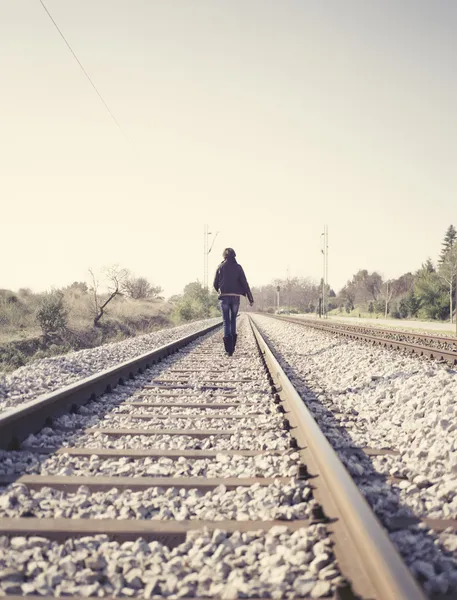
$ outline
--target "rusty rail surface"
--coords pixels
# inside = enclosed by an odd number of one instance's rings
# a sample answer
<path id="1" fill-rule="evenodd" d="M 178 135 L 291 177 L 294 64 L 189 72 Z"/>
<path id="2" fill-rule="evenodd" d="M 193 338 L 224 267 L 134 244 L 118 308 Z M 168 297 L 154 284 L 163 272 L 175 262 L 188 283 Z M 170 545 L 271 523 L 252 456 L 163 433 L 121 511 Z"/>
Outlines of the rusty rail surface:
<path id="1" fill-rule="evenodd" d="M 263 315 L 282 321 L 289 322 L 339 335 L 392 349 L 403 350 L 422 356 L 445 361 L 453 365 L 457 364 L 457 339 L 440 336 L 430 335 L 370 327 L 362 325 L 353 325 L 316 321 L 311 319 L 265 314 Z M 414 342 L 419 339 L 422 343 Z M 407 342 L 404 338 L 412 340 Z M 378 331 L 382 334 L 377 336 Z M 404 339 L 395 339 L 399 337 Z M 438 347 L 442 345 L 447 347 Z M 386 337 L 388 335 L 393 337 Z"/>
<path id="2" fill-rule="evenodd" d="M 413 600 L 426 598 L 358 488 L 324 435 L 257 328 L 251 316 L 250 322 L 260 350 L 271 374 L 276 392 L 276 401 L 282 404 L 286 417 L 290 424 L 292 437 L 295 437 L 307 465 L 312 465 L 313 473 L 318 475 L 312 481 L 316 487 L 327 516 L 336 520 L 334 528 L 339 530 L 339 535 L 345 536 L 348 541 L 344 551 L 350 558 L 351 563 L 356 561 L 357 565 L 344 565 L 348 569 L 362 568 L 366 578 L 365 584 L 374 588 L 376 600 Z M 360 576 L 353 581 L 360 582 Z"/>

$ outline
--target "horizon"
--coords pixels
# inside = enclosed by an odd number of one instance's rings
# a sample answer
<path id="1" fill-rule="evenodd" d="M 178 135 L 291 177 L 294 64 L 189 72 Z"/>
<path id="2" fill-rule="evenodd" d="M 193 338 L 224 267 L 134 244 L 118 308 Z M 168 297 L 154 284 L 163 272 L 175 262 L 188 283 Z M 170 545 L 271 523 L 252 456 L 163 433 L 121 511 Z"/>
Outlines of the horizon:
<path id="1" fill-rule="evenodd" d="M 219 234 L 209 258 L 210 284 L 224 246 L 234 247 L 252 288 L 288 276 L 321 280 L 320 236 L 325 224 L 329 229 L 329 283 L 337 293 L 359 268 L 378 272 L 387 280 L 418 269 L 429 257 L 436 262 L 447 226 L 455 220 L 455 196 L 457 69 L 457 4 L 444 0 L 432 4 L 424 0 L 331 2 L 255 0 L 216 4 L 210 0 L 151 3 L 146 0 L 63 0 L 45 0 L 45 5 L 117 121 L 119 129 L 39 3 L 23 0 L 0 4 L 0 77 L 4 108 L 0 116 L 3 143 L 0 148 L 2 217 L 0 288 L 16 290 L 25 287 L 39 291 L 88 280 L 88 270 L 118 264 L 162 287 L 167 297 L 181 292 L 186 283 L 203 279 L 203 226 Z"/>
<path id="2" fill-rule="evenodd" d="M 5 288 L 0 288 L 17 293 L 22 289 L 28 289 L 37 294 L 49 292 L 70 286 L 74 283 L 86 283 L 90 289 L 90 283 L 89 278 L 79 280 L 70 278 L 68 281 L 58 286 L 53 285 L 47 288 L 35 289 L 28 286 L 21 286 L 15 289 Z M 436 260 L 429 256 L 424 259 L 417 268 L 406 271 L 388 279 L 397 279 L 403 275 L 408 274 L 413 274 L 420 269 L 423 264 L 430 260 L 436 268 L 438 261 L 438 254 Z M 198 282 L 203 285 L 203 280 L 197 277 L 197 279 L 185 282 L 180 291 L 167 294 L 164 289 L 159 295 L 166 300 L 174 296 L 182 294 L 184 287 L 191 283 Z M 268 285 L 274 285 L 275 280 L 287 281 L 287 275 L 285 276 L 275 276 L 268 282 L 249 283 L 251 288 L 255 288 L 264 287 Z M 334 291 L 337 295 L 346 284 L 358 271 L 367 268 L 362 266 L 348 277 L 342 286 L 338 288 L 334 287 L 330 281 L 329 288 Z M 315 285 L 319 285 L 320 279 L 314 278 L 308 275 L 291 275 L 289 279 L 303 279 L 308 280 Z M 107 287 L 103 285 L 103 277 L 100 272 L 98 280 L 101 293 L 107 293 Z M 214 291 L 212 284 L 212 278 L 210 273 L 208 286 L 210 291 Z M 378 269 L 365 269 L 370 273 L 376 272 L 380 274 L 384 280 L 386 280 L 382 275 Z M 134 276 L 142 277 L 141 273 L 130 273 Z M 150 281 L 150 283 L 160 286 L 160 282 Z"/>

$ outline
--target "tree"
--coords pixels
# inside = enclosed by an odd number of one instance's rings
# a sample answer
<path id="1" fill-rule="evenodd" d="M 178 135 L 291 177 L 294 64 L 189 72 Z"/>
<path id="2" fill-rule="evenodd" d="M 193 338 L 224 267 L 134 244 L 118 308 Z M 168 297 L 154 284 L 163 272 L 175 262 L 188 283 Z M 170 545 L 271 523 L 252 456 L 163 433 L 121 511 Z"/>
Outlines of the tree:
<path id="1" fill-rule="evenodd" d="M 447 289 L 443 282 L 439 276 L 430 260 L 427 260 L 422 266 L 416 274 L 415 279 L 415 287 L 414 291 L 419 300 L 426 317 L 433 319 L 439 318 L 440 319 L 446 318 L 448 310 L 448 304 Z"/>
<path id="2" fill-rule="evenodd" d="M 18 291 L 18 295 L 24 298 L 30 298 L 33 294 L 32 290 L 29 288 L 20 288 Z"/>
<path id="3" fill-rule="evenodd" d="M 415 317 L 416 317 L 421 305 L 420 301 L 415 294 L 413 289 L 410 293 L 406 299 L 406 303 L 410 316 Z"/>
<path id="4" fill-rule="evenodd" d="M 162 291 L 162 287 L 152 285 L 145 277 L 138 277 L 128 274 L 122 287 L 122 291 L 128 296 L 133 299 L 137 299 L 156 298 Z"/>
<path id="5" fill-rule="evenodd" d="M 177 318 L 181 321 L 188 321 L 194 319 L 201 319 L 210 316 L 216 316 L 219 314 L 217 294 L 210 291 L 203 286 L 201 282 L 195 281 L 186 285 L 182 295 L 173 297 L 174 303 L 174 312 Z"/>
<path id="6" fill-rule="evenodd" d="M 385 318 L 388 318 L 387 317 L 389 306 L 390 301 L 391 301 L 394 289 L 392 285 L 392 281 L 386 281 L 381 287 L 381 297 L 382 297 L 384 301 L 385 313 Z"/>
<path id="7" fill-rule="evenodd" d="M 291 310 L 302 312 L 313 312 L 318 300 L 322 295 L 322 288 L 309 278 L 300 278 L 295 277 L 287 279 L 275 279 L 269 284 L 251 288 L 254 298 L 257 298 L 256 305 L 263 308 L 264 311 L 274 312 L 277 307 L 277 287 L 280 286 L 280 303 L 283 305 L 289 303 L 290 296 L 290 302 Z M 329 285 L 327 288 L 327 297 L 331 296 Z"/>
<path id="8" fill-rule="evenodd" d="M 203 315 L 199 314 L 198 307 L 191 300 L 187 299 L 182 299 L 177 305 L 175 311 L 181 321 L 190 321 L 197 318 L 201 318 Z"/>
<path id="9" fill-rule="evenodd" d="M 353 275 L 352 280 L 348 281 L 339 294 L 339 301 L 338 303 L 340 307 L 344 306 L 349 313 L 357 305 L 362 304 L 368 306 L 370 301 L 376 302 L 378 300 L 382 284 L 382 277 L 376 272 L 369 273 L 366 269 L 360 269 L 357 273 Z"/>
<path id="10" fill-rule="evenodd" d="M 355 287 L 352 282 L 348 281 L 346 285 L 342 289 L 339 294 L 340 300 L 340 306 L 344 307 L 347 313 L 350 313 L 354 309 L 354 305 L 356 293 Z"/>
<path id="11" fill-rule="evenodd" d="M 455 283 L 457 276 L 457 244 L 455 244 L 448 249 L 440 266 L 438 272 L 441 279 L 447 284 L 449 291 L 449 308 L 450 322 L 453 323 L 453 294 L 455 287 Z M 456 303 L 457 305 L 457 298 Z"/>
<path id="12" fill-rule="evenodd" d="M 188 297 L 189 299 L 196 300 L 203 302 L 206 295 L 208 291 L 202 284 L 200 281 L 189 282 L 184 288 L 183 291 L 183 295 Z"/>
<path id="13" fill-rule="evenodd" d="M 392 281 L 393 295 L 395 297 L 403 296 L 409 293 L 413 289 L 414 285 L 414 276 L 410 273 L 406 273 L 399 277 L 399 278 Z"/>
<path id="14" fill-rule="evenodd" d="M 392 318 L 402 319 L 407 318 L 409 310 L 408 309 L 408 304 L 406 298 L 403 297 L 399 300 L 397 300 L 391 304 L 391 310 L 390 310 Z"/>
<path id="15" fill-rule="evenodd" d="M 402 298 L 399 303 L 398 309 L 400 316 L 400 318 L 407 318 L 409 310 L 408 308 L 408 304 L 406 298 Z"/>
<path id="16" fill-rule="evenodd" d="M 428 273 L 432 273 L 436 272 L 436 270 L 430 258 L 427 258 L 426 262 L 422 264 L 422 270 L 424 270 L 428 272 Z"/>
<path id="17" fill-rule="evenodd" d="M 444 239 L 442 243 L 443 248 L 442 248 L 439 260 L 438 261 L 439 265 L 442 265 L 444 263 L 447 254 L 453 246 L 457 238 L 457 231 L 453 225 L 451 224 L 446 231 Z"/>
<path id="18" fill-rule="evenodd" d="M 64 291 L 74 291 L 82 293 L 80 294 L 85 294 L 89 292 L 88 286 L 86 282 L 81 282 L 75 281 L 70 285 L 65 288 L 64 287 Z"/>
<path id="19" fill-rule="evenodd" d="M 371 297 L 375 303 L 381 291 L 382 281 L 382 277 L 376 271 L 368 275 L 365 281 L 365 286 Z"/>
<path id="20" fill-rule="evenodd" d="M 121 269 L 116 265 L 105 269 L 104 270 L 104 274 L 108 282 L 108 291 L 109 295 L 107 299 L 103 302 L 99 294 L 98 287 L 98 282 L 92 270 L 88 269 L 92 279 L 92 285 L 90 289 L 92 296 L 92 307 L 94 316 L 93 325 L 98 328 L 100 319 L 102 318 L 106 311 L 106 307 L 121 291 L 129 272 L 125 269 Z"/>
<path id="21" fill-rule="evenodd" d="M 335 291 L 331 288 L 330 288 L 327 296 L 328 300 L 328 311 L 335 310 L 338 306 L 336 299 L 336 295 Z"/>

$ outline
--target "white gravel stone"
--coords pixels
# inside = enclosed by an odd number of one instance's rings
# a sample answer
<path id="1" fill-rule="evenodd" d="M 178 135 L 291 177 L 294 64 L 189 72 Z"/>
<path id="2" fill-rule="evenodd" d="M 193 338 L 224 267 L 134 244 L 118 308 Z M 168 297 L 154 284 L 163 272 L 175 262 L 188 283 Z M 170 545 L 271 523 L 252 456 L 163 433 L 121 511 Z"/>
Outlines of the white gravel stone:
<path id="1" fill-rule="evenodd" d="M 188 459 L 180 456 L 176 461 L 168 457 L 135 459 L 124 457 L 114 459 L 101 459 L 95 454 L 89 457 L 79 457 L 66 454 L 46 455 L 38 455 L 28 452 L 8 452 L 0 451 L 0 475 L 27 474 L 86 476 L 93 476 L 97 474 L 105 476 L 115 476 L 119 475 L 139 477 L 143 476 L 178 477 L 188 476 L 193 477 L 254 477 L 297 476 L 299 457 L 298 453 L 291 451 L 287 454 L 279 456 L 270 454 L 248 457 L 238 455 L 230 456 L 222 454 L 217 455 L 215 459 Z M 0 495 L 0 506 L 3 501 Z"/>
<path id="2" fill-rule="evenodd" d="M 319 524 L 291 534 L 287 531 L 287 520 L 309 518 L 316 504 L 307 483 L 293 481 L 283 484 L 244 486 L 228 492 L 224 485 L 207 493 L 177 488 L 150 488 L 140 492 L 114 490 L 92 493 L 82 486 L 72 494 L 45 488 L 34 491 L 19 482 L 0 491 L 0 517 L 31 516 L 51 518 L 218 520 L 282 520 L 285 524 L 267 533 L 249 533 L 228 535 L 223 531 L 190 533 L 185 543 L 171 551 L 157 542 L 134 541 L 118 544 L 103 536 L 66 541 L 62 545 L 39 538 L 0 538 L 0 568 L 11 569 L 0 582 L 0 593 L 52 595 L 118 595 L 150 598 L 157 594 L 172 598 L 192 596 L 296 598 L 297 594 L 318 598 L 331 594 L 340 579 L 326 527 Z M 239 331 L 242 348 L 232 361 L 223 356 L 220 332 L 163 361 L 135 380 L 61 418 L 26 440 L 25 445 L 37 447 L 82 446 L 94 449 L 94 456 L 74 457 L 67 454 L 40 455 L 29 452 L 0 453 L 0 474 L 36 473 L 62 475 L 242 477 L 261 476 L 296 476 L 298 453 L 291 449 L 291 435 L 280 427 L 282 419 L 271 400 L 268 383 L 247 323 L 240 323 Z M 177 459 L 102 459 L 95 454 L 100 448 L 209 449 L 215 450 L 252 449 L 283 452 L 281 456 L 270 454 L 252 457 L 218 455 L 215 460 Z M 126 400 L 156 402 L 239 402 L 225 413 L 241 415 L 243 419 L 229 419 L 217 408 L 218 419 L 210 419 L 210 411 L 187 410 L 173 408 L 127 407 Z M 164 434 L 149 436 L 115 436 L 84 431 L 90 427 L 161 429 Z M 197 428 L 236 431 L 234 435 L 203 438 L 167 435 L 166 429 Z M 146 382 L 159 379 L 185 380 L 190 387 L 182 389 L 142 389 Z M 220 385 L 231 391 L 199 389 L 211 379 L 230 379 Z M 179 373 L 181 369 L 196 368 L 192 348 L 198 348 L 199 374 Z M 131 416 L 147 411 L 155 418 L 144 421 Z M 249 416 L 249 411 L 260 412 L 255 418 Z"/>
<path id="3" fill-rule="evenodd" d="M 456 371 L 444 364 L 360 343 L 290 323 L 278 322 L 263 316 L 254 317 L 269 341 L 282 365 L 330 442 L 384 524 L 388 527 L 392 517 L 406 517 L 457 518 L 457 425 L 454 418 L 457 377 Z M 427 572 L 431 577 L 433 568 L 437 577 L 427 579 L 426 591 L 435 590 L 446 587 L 457 595 L 457 547 L 447 557 L 449 569 L 443 572 L 440 566 L 445 543 L 443 535 L 430 532 L 425 536 L 430 543 L 427 563 L 432 567 Z M 351 447 L 390 448 L 400 452 L 397 456 L 386 455 L 368 458 Z M 398 544 L 409 565 L 414 554 L 410 544 Z M 391 483 L 384 481 L 387 476 L 406 478 L 403 482 Z M 393 538 L 397 542 L 402 538 L 398 531 Z M 422 569 L 420 576 L 426 578 L 426 571 Z"/>
<path id="4" fill-rule="evenodd" d="M 48 428 L 38 434 L 29 436 L 25 442 L 27 446 L 37 448 L 42 447 L 73 446 L 84 447 L 96 450 L 101 448 L 128 449 L 143 449 L 147 448 L 164 449 L 173 449 L 232 450 L 243 449 L 276 451 L 290 449 L 291 437 L 287 431 L 272 431 L 236 433 L 230 436 L 217 436 L 213 435 L 201 439 L 189 436 L 171 435 L 125 435 L 120 438 L 101 433 L 85 434 L 73 434 L 54 432 Z"/>
<path id="5" fill-rule="evenodd" d="M 91 349 L 87 349 L 68 353 L 64 355 L 37 360 L 17 369 L 10 374 L 6 375 L 0 383 L 0 411 L 8 409 L 84 378 L 167 344 L 175 340 L 200 330 L 212 324 L 220 322 L 219 318 L 199 321 L 117 342 L 110 343 Z"/>
<path id="6" fill-rule="evenodd" d="M 144 491 L 119 490 L 114 488 L 107 492 L 92 492 L 82 485 L 75 493 L 69 493 L 45 487 L 40 490 L 30 490 L 24 484 L 16 483 L 1 489 L 0 517 L 32 516 L 40 518 L 153 519 L 161 520 L 166 519 L 182 520 L 186 519 L 213 520 L 229 519 L 244 520 L 285 520 L 310 518 L 312 509 L 316 504 L 312 497 L 310 488 L 304 483 L 292 481 L 284 485 L 279 481 L 267 486 L 255 485 L 228 490 L 222 485 L 215 489 L 206 493 L 193 489 L 151 487 Z M 25 549 L 27 545 L 26 539 L 18 537 L 12 542 L 17 550 Z"/>
<path id="7" fill-rule="evenodd" d="M 335 578 L 331 582 L 319 581 L 306 564 L 297 565 L 290 561 L 306 540 L 311 544 L 322 537 L 322 526 L 314 525 L 291 534 L 285 531 L 279 538 L 267 532 L 236 533 L 229 535 L 221 531 L 199 531 L 189 533 L 184 543 L 171 550 L 158 542 L 147 543 L 143 540 L 121 544 L 109 540 L 107 536 L 86 537 L 79 540 L 69 539 L 63 544 L 46 540 L 38 545 L 29 540 L 25 551 L 35 558 L 34 569 L 19 561 L 20 553 L 11 546 L 12 539 L 0 538 L 0 563 L 4 565 L 0 575 L 0 593 L 36 593 L 57 596 L 66 593 L 85 595 L 122 595 L 148 598 L 156 594 L 170 598 L 178 598 L 184 595 L 233 598 L 240 594 L 268 598 L 295 598 L 298 593 L 305 597 L 321 598 L 332 593 L 341 578 Z M 266 555 L 273 556 L 278 547 L 282 548 L 280 563 L 272 569 L 263 568 L 258 558 Z M 76 565 L 76 575 L 72 576 L 67 572 L 68 564 Z M 334 563 L 330 542 L 326 548 Z"/>
<path id="8" fill-rule="evenodd" d="M 210 429 L 231 430 L 235 429 L 242 430 L 250 429 L 261 430 L 274 429 L 282 426 L 283 418 L 279 414 L 273 415 L 260 415 L 256 417 L 248 417 L 240 419 L 220 418 L 186 418 L 172 417 L 156 419 L 152 417 L 147 419 L 135 418 L 135 410 L 127 415 L 122 415 L 110 413 L 103 418 L 99 418 L 95 416 L 85 417 L 78 415 L 67 415 L 57 420 L 54 426 L 72 429 L 91 427 L 101 427 L 113 429 L 124 428 L 159 429 Z"/>

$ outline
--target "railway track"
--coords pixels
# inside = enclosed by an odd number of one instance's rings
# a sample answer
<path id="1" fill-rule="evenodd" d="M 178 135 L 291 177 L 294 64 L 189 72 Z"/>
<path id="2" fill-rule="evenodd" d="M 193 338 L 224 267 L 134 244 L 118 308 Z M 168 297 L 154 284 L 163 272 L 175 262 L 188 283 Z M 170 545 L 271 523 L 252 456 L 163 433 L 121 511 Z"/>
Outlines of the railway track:
<path id="1" fill-rule="evenodd" d="M 422 356 L 445 361 L 453 365 L 457 363 L 457 338 L 432 335 L 387 329 L 362 325 L 345 324 L 327 321 L 317 321 L 313 319 L 274 315 L 267 315 L 272 318 L 294 323 L 344 336 L 354 340 L 362 341 L 387 348 L 402 350 Z"/>
<path id="2" fill-rule="evenodd" d="M 229 359 L 223 355 L 220 331 L 210 331 L 198 339 L 196 335 L 0 415 L 0 487 L 0 594 L 37 596 L 218 597 L 222 598 L 261 597 L 285 598 L 318 597 L 414 600 L 425 597 L 255 326 L 246 316 L 240 322 L 237 352 Z M 369 456 L 384 451 L 363 449 Z"/>

